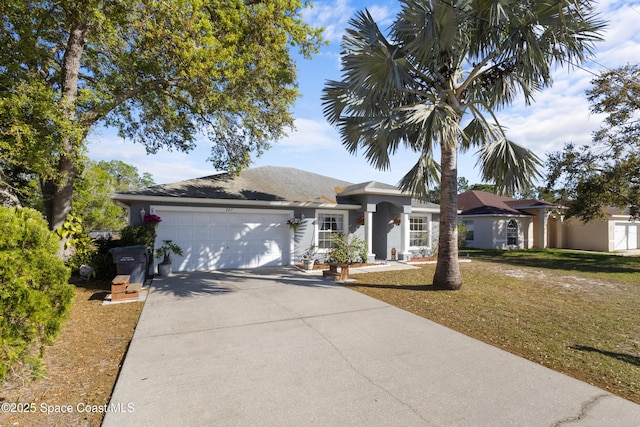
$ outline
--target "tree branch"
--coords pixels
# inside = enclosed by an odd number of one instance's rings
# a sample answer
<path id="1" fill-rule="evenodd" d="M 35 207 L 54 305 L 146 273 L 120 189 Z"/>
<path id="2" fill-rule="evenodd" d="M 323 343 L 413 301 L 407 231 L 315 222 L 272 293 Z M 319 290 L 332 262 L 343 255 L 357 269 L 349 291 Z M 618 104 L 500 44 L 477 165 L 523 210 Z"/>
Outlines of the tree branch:
<path id="1" fill-rule="evenodd" d="M 488 55 L 479 63 L 475 65 L 467 77 L 463 82 L 456 90 L 455 94 L 458 99 L 461 99 L 462 94 L 476 77 L 478 75 L 482 72 L 484 67 L 493 59 L 494 59 L 497 53 L 496 50 Z"/>
<path id="2" fill-rule="evenodd" d="M 84 113 L 80 121 L 85 127 L 89 127 L 102 118 L 115 108 L 147 89 L 154 90 L 165 95 L 170 95 L 175 99 L 186 104 L 188 104 L 185 100 L 175 97 L 175 95 L 168 91 L 158 88 L 175 87 L 180 87 L 176 82 L 163 78 L 161 79 L 156 79 L 133 88 L 130 88 L 116 95 L 112 101 L 101 105 L 96 106 Z"/>

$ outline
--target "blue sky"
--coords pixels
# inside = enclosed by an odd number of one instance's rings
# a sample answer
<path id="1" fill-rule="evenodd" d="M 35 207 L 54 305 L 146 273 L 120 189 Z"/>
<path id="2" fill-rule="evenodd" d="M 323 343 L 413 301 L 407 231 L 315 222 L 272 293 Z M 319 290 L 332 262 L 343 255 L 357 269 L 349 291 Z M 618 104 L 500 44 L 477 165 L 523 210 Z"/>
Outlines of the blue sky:
<path id="1" fill-rule="evenodd" d="M 393 20 L 399 8 L 398 1 L 328 0 L 314 0 L 314 8 L 305 12 L 305 19 L 313 25 L 325 27 L 325 38 L 331 43 L 311 60 L 298 59 L 298 77 L 301 96 L 294 107 L 295 129 L 260 157 L 254 160 L 252 167 L 271 165 L 293 167 L 357 183 L 373 180 L 395 185 L 417 160 L 416 153 L 401 150 L 392 158 L 391 169 L 386 171 L 375 170 L 361 155 L 351 155 L 342 147 L 337 131 L 328 124 L 322 115 L 321 94 L 326 79 L 340 79 L 340 40 L 349 20 L 359 11 L 367 7 L 381 27 L 386 28 Z M 509 108 L 497 113 L 501 124 L 506 127 L 509 138 L 532 150 L 543 160 L 549 152 L 561 150 L 565 143 L 585 144 L 591 142 L 591 133 L 599 127 L 602 118 L 590 114 L 585 94 L 595 74 L 624 65 L 640 62 L 640 0 L 601 0 L 596 6 L 602 17 L 609 22 L 602 41 L 597 46 L 596 55 L 579 68 L 557 70 L 554 74 L 554 86 L 535 95 L 535 103 L 527 107 L 521 98 Z M 150 172 L 158 184 L 209 175 L 216 172 L 207 160 L 211 147 L 204 141 L 191 153 L 161 151 L 154 155 L 147 155 L 143 146 L 119 139 L 111 129 L 98 129 L 89 137 L 88 156 L 95 160 L 121 160 L 137 167 L 140 173 Z M 459 157 L 459 175 L 467 178 L 471 184 L 480 182 L 473 152 Z"/>

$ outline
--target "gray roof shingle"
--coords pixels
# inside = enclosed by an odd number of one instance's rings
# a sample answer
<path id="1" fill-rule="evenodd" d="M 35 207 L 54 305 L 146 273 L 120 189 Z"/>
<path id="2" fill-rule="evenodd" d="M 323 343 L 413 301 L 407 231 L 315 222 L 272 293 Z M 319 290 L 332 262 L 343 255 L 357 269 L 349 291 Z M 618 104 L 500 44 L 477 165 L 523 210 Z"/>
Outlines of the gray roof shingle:
<path id="1" fill-rule="evenodd" d="M 350 202 L 335 196 L 353 183 L 293 168 L 266 166 L 256 168 L 243 170 L 238 176 L 227 173 L 223 173 L 167 184 L 158 185 L 145 188 L 118 193 L 126 195 L 202 198 L 242 200 L 329 203 Z"/>

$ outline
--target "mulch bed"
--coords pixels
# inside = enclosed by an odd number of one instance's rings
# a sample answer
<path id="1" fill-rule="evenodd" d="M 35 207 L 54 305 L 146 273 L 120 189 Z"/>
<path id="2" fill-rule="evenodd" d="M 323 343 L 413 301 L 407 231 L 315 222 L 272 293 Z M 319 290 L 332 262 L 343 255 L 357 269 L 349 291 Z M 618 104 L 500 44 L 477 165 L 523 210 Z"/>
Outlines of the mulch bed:
<path id="1" fill-rule="evenodd" d="M 313 270 L 329 270 L 330 267 L 328 263 L 317 263 L 313 265 Z M 373 266 L 381 265 L 380 264 L 374 263 L 373 263 L 354 263 L 348 265 L 352 268 L 364 267 Z M 305 268 L 303 264 L 295 264 L 299 269 L 305 270 Z"/>
<path id="2" fill-rule="evenodd" d="M 76 286 L 76 297 L 70 312 L 70 318 L 64 325 L 59 336 L 53 345 L 46 348 L 44 361 L 46 372 L 44 378 L 33 380 L 29 378 L 16 378 L 0 385 L 0 404 L 4 404 L 0 413 L 0 426 L 100 426 L 122 363 L 143 307 L 142 301 L 102 306 L 103 299 L 110 293 L 110 282 L 78 282 Z M 4 411 L 5 407 L 13 407 L 13 411 Z"/>

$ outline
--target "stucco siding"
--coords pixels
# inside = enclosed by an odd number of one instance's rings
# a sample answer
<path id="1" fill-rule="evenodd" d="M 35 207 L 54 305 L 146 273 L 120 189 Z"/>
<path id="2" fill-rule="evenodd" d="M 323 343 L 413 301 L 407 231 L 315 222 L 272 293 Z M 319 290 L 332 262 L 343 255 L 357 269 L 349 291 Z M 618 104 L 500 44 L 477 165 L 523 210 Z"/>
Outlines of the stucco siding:
<path id="1" fill-rule="evenodd" d="M 473 221 L 474 235 L 474 240 L 467 240 L 467 245 L 469 248 L 488 249 L 499 249 L 503 250 L 516 248 L 521 249 L 527 249 L 532 248 L 534 227 L 532 219 L 528 217 L 524 218 L 500 217 L 470 217 L 465 216 L 460 218 L 465 221 Z M 508 244 L 507 233 L 507 226 L 510 220 L 515 220 L 518 226 L 517 244 L 515 247 Z"/>
<path id="2" fill-rule="evenodd" d="M 595 221 L 584 223 L 577 219 L 570 219 L 564 221 L 564 248 L 569 249 L 600 251 L 606 252 L 610 251 L 609 244 L 609 221 Z"/>
<path id="3" fill-rule="evenodd" d="M 493 234 L 494 222 L 493 218 L 487 217 L 471 217 L 463 219 L 466 221 L 473 221 L 474 233 L 474 240 L 467 240 L 467 247 L 481 249 L 493 249 Z"/>

